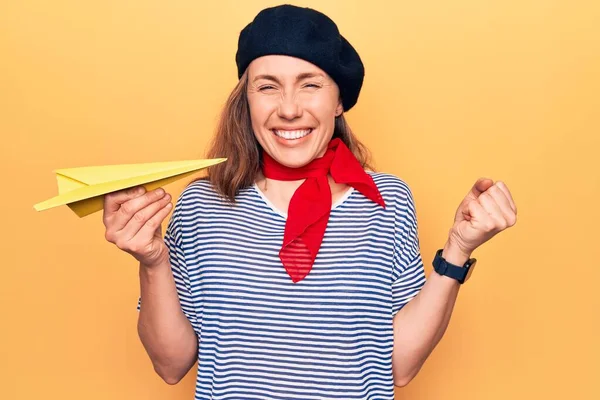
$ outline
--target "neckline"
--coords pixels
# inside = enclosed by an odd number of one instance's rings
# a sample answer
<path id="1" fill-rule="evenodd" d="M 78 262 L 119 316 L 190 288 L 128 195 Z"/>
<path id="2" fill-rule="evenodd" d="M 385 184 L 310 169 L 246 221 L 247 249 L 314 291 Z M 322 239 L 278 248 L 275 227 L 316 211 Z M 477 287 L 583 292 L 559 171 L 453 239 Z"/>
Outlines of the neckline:
<path id="1" fill-rule="evenodd" d="M 286 220 L 287 220 L 288 215 L 274 206 L 272 202 L 265 195 L 255 182 L 252 185 L 254 190 L 262 199 L 267 206 L 275 213 L 279 215 Z M 331 209 L 332 211 L 342 205 L 355 191 L 354 187 L 350 186 L 342 196 L 334 203 L 332 205 Z"/>

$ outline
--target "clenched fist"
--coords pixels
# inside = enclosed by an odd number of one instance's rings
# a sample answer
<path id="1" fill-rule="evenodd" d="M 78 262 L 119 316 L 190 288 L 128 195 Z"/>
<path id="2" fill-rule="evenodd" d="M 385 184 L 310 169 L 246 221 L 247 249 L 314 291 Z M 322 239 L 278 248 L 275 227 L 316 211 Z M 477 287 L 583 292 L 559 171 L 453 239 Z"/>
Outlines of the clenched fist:
<path id="1" fill-rule="evenodd" d="M 105 237 L 108 241 L 115 244 L 120 249 L 130 254 L 145 266 L 151 267 L 159 264 L 168 261 L 168 250 L 162 237 L 161 224 L 172 208 L 171 197 L 161 188 L 147 192 L 142 185 L 125 190 L 117 191 L 105 195 L 103 221 L 106 228 Z"/>
<path id="2" fill-rule="evenodd" d="M 474 185 L 457 209 L 453 226 L 450 230 L 449 239 L 450 245 L 455 247 L 467 257 L 478 247 L 500 232 L 515 225 L 517 218 L 517 208 L 508 187 L 501 181 L 494 183 L 492 179 L 480 178 Z"/>

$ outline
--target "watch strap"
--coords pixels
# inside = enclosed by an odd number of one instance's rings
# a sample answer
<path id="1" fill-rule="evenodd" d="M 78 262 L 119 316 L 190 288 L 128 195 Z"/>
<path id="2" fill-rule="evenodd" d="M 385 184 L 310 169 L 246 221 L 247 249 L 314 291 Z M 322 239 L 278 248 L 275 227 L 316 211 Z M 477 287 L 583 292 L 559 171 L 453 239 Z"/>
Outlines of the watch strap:
<path id="1" fill-rule="evenodd" d="M 474 260 L 475 259 L 471 259 L 466 262 L 464 266 L 459 266 L 452 264 L 448 262 L 442 257 L 443 249 L 439 249 L 436 253 L 433 262 L 434 269 L 438 274 L 449 277 L 455 279 L 460 283 L 464 283 L 467 276 L 469 272 L 470 267 Z"/>

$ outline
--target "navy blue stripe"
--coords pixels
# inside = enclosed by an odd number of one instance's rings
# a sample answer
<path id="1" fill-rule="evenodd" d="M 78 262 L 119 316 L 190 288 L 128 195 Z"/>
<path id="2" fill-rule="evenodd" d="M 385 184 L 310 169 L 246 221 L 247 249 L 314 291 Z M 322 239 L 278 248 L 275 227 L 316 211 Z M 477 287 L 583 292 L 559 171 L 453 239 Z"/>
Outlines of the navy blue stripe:
<path id="1" fill-rule="evenodd" d="M 356 190 L 351 190 L 332 210 L 323 242 L 314 266 L 306 278 L 294 284 L 278 258 L 286 221 L 255 186 L 240 190 L 235 206 L 220 199 L 207 181 L 196 181 L 186 188 L 179 198 L 165 234 L 175 281 L 183 311 L 199 337 L 195 400 L 284 399 L 321 400 L 325 399 L 364 400 L 391 400 L 394 395 L 391 359 L 393 344 L 392 317 L 418 293 L 426 281 L 419 247 L 416 211 L 412 194 L 406 183 L 391 174 L 371 173 L 386 203 L 385 209 L 372 202 Z"/>

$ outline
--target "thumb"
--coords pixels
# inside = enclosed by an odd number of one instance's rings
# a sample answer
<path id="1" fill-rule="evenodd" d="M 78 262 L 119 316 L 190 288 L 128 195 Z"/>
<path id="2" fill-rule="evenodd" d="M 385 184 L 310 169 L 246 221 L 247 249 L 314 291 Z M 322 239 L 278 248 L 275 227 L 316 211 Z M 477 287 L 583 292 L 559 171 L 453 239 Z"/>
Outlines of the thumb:
<path id="1" fill-rule="evenodd" d="M 477 199 L 478 197 L 492 186 L 493 186 L 494 182 L 492 179 L 486 178 L 479 178 L 475 183 L 468 194 L 467 197 L 471 196 L 471 199 Z"/>

